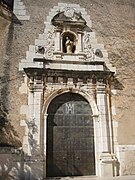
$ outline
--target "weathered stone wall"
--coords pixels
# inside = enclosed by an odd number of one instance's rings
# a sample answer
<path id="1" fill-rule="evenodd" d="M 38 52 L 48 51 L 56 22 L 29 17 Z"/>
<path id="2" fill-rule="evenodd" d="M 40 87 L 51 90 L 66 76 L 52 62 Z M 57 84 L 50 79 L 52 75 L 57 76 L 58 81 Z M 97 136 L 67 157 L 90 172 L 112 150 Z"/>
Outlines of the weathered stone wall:
<path id="1" fill-rule="evenodd" d="M 12 105 L 9 105 L 8 99 L 8 95 L 10 91 L 9 87 L 8 85 L 12 78 L 9 75 L 10 71 L 10 58 L 9 60 L 10 48 L 8 47 L 11 47 L 10 44 L 12 40 L 12 34 L 10 30 L 12 26 L 11 20 L 12 16 L 12 11 L 2 4 L 0 4 L 0 138 L 0 146 L 21 146 L 21 143 L 18 137 L 15 127 L 13 127 L 9 117 L 8 118 L 9 112 L 9 107 L 11 108 Z"/>
<path id="2" fill-rule="evenodd" d="M 10 24 L 4 21 L 3 23 L 6 23 L 4 29 L 1 28 L 1 34 L 3 46 L 1 46 L 2 50 L 0 51 L 1 61 L 3 64 L 1 71 L 3 79 L 4 84 L 1 89 L 2 95 L 2 101 L 4 102 L 6 110 L 8 111 L 8 116 L 19 135 L 21 140 L 23 136 L 24 130 L 20 125 L 20 119 L 26 119 L 25 115 L 20 117 L 20 108 L 22 104 L 27 104 L 27 98 L 25 94 L 20 94 L 18 90 L 20 86 L 20 84 L 23 80 L 21 76 L 18 71 L 19 62 L 26 56 L 26 52 L 30 44 L 34 44 L 35 39 L 38 38 L 39 33 L 43 33 L 44 27 L 44 21 L 45 21 L 50 9 L 54 6 L 59 2 L 68 3 L 66 2 L 80 4 L 80 6 L 86 8 L 86 10 L 90 16 L 92 21 L 92 30 L 96 32 L 96 36 L 99 43 L 103 43 L 109 54 L 109 58 L 111 62 L 117 69 L 117 74 L 114 80 L 114 85 L 117 90 L 117 94 L 113 97 L 115 103 L 117 115 L 113 117 L 114 121 L 118 121 L 118 138 L 119 144 L 135 144 L 135 133 L 134 129 L 135 123 L 134 119 L 135 93 L 135 80 L 134 82 L 135 74 L 134 60 L 135 50 L 135 39 L 134 35 L 135 31 L 135 0 L 99 0 L 101 1 L 95 0 L 88 1 L 86 0 L 62 0 L 64 1 L 58 0 L 45 1 L 41 0 L 38 1 L 34 0 L 23 0 L 26 7 L 27 11 L 30 16 L 30 21 L 20 21 L 14 18 L 14 22 Z"/>
<path id="3" fill-rule="evenodd" d="M 92 21 L 92 30 L 96 32 L 96 34 L 99 43 L 103 43 L 108 51 L 111 62 L 117 69 L 117 74 L 115 78 L 115 87 L 117 90 L 117 94 L 114 98 L 116 107 L 116 111 L 117 115 L 113 119 L 119 122 L 118 134 L 119 144 L 131 144 L 135 143 L 135 139 L 134 137 L 135 133 L 134 128 L 135 123 L 134 118 L 134 108 L 135 102 L 134 97 L 135 93 L 134 88 L 134 71 L 135 73 L 134 60 L 135 50 L 134 46 L 135 39 L 134 35 L 135 29 L 135 20 L 134 22 L 135 14 L 135 1 L 131 0 L 121 0 L 117 1 L 111 0 L 108 1 L 104 0 L 99 1 L 95 0 L 91 0 L 89 3 L 85 0 L 75 1 L 69 1 L 69 3 L 79 3 L 81 7 L 84 7 L 90 16 Z M 19 123 L 17 115 L 19 112 L 20 98 L 21 102 L 25 100 L 18 93 L 18 88 L 20 79 L 18 79 L 18 64 L 22 58 L 25 58 L 25 53 L 28 48 L 29 44 L 34 44 L 34 40 L 38 37 L 38 34 L 42 33 L 44 28 L 44 21 L 45 21 L 51 7 L 56 6 L 59 1 L 52 1 L 48 2 L 44 1 L 38 1 L 25 0 L 24 3 L 26 7 L 28 12 L 31 17 L 29 21 L 23 21 L 19 23 L 14 23 L 12 30 L 14 30 L 13 35 L 13 41 L 10 47 L 12 50 L 10 56 L 10 78 L 17 79 L 17 81 L 11 81 L 10 85 L 10 94 L 9 101 L 12 106 L 10 114 L 13 121 L 18 124 L 17 126 L 19 129 Z M 65 3 L 67 1 L 61 1 Z"/>

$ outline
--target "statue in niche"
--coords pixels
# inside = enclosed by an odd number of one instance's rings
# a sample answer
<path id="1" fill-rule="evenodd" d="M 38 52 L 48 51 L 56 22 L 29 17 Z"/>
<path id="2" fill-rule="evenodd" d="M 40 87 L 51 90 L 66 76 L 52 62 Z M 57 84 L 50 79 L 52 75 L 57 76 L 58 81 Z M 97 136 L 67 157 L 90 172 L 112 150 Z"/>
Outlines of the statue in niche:
<path id="1" fill-rule="evenodd" d="M 66 37 L 65 48 L 66 46 L 66 52 L 69 53 L 73 53 L 74 42 L 69 39 L 69 37 Z"/>

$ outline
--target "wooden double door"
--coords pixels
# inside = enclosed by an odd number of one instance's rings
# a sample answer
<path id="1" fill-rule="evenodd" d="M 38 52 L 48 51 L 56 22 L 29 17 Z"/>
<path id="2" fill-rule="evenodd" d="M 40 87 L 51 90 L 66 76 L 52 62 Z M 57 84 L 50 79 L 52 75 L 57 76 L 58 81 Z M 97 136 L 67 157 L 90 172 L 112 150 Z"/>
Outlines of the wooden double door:
<path id="1" fill-rule="evenodd" d="M 91 175 L 95 175 L 95 164 L 94 141 L 94 136 L 93 119 L 91 116 L 92 112 L 89 103 L 80 95 L 72 93 L 65 93 L 60 95 L 53 100 L 50 104 L 48 109 L 47 128 L 47 155 L 46 159 L 47 171 L 47 177 L 55 177 L 72 176 Z"/>

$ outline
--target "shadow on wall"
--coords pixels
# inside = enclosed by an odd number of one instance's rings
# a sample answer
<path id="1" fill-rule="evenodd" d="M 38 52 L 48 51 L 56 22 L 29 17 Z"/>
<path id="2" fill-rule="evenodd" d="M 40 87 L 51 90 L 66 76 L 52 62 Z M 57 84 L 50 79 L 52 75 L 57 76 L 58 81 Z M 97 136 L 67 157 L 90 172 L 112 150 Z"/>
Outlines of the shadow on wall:
<path id="1" fill-rule="evenodd" d="M 115 90 L 123 90 L 124 88 L 123 84 L 120 82 L 118 80 L 115 76 L 112 83 L 112 85 L 113 85 Z"/>
<path id="2" fill-rule="evenodd" d="M 14 0 L 0 0 L 0 4 L 4 5 L 6 8 L 13 10 L 13 8 Z"/>
<path id="3" fill-rule="evenodd" d="M 115 75 L 114 74 L 111 80 L 111 84 L 114 88 L 116 90 L 123 90 L 124 88 L 123 84 L 119 81 Z M 105 65 L 104 64 L 105 69 L 103 70 L 110 71 L 110 69 Z"/>
<path id="4" fill-rule="evenodd" d="M 16 149 L 12 147 L 7 147 L 0 149 L 0 179 L 3 180 L 15 179 L 26 180 L 34 180 L 36 179 L 33 174 L 31 170 L 31 167 L 24 162 L 24 158 L 25 158 L 23 151 L 21 150 Z"/>
<path id="5" fill-rule="evenodd" d="M 13 146 L 17 147 L 21 147 L 21 143 L 17 134 L 17 133 L 14 128 L 11 124 L 7 118 L 7 114 L 4 110 L 1 104 L 0 109 L 0 138 L 1 136 L 0 141 L 0 147 L 4 147 L 8 146 L 8 147 L 10 146 L 15 147 Z"/>

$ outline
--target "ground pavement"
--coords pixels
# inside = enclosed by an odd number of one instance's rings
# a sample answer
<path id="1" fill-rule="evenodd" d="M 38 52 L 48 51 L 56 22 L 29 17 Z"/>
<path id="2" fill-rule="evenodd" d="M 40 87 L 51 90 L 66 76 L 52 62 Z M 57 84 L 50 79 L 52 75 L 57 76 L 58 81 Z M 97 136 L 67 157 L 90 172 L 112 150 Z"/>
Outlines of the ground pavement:
<path id="1" fill-rule="evenodd" d="M 89 178 L 89 176 L 85 176 L 81 177 L 82 176 L 76 177 L 69 177 L 55 178 L 50 178 L 47 180 L 135 180 L 135 175 L 132 175 L 128 176 L 124 176 L 110 177 L 104 177 L 100 178 L 98 177 L 94 177 L 90 176 Z"/>

